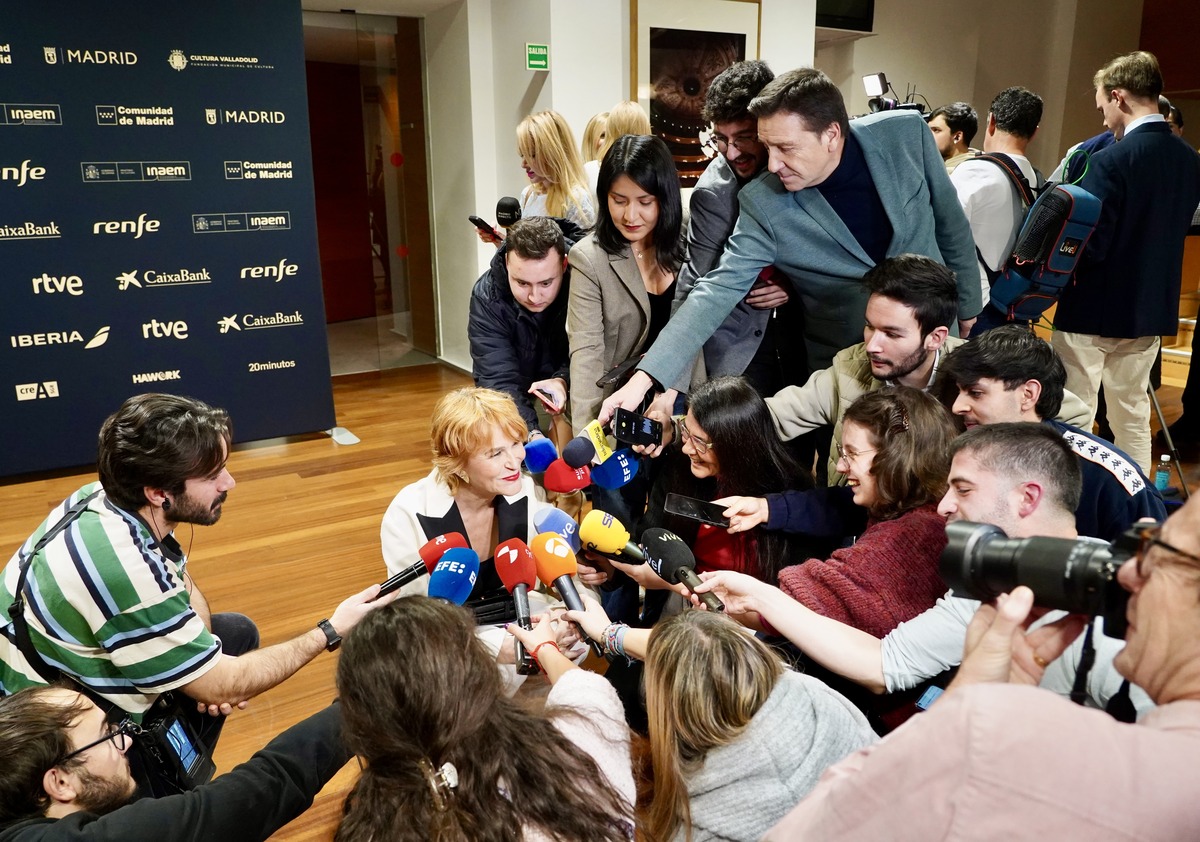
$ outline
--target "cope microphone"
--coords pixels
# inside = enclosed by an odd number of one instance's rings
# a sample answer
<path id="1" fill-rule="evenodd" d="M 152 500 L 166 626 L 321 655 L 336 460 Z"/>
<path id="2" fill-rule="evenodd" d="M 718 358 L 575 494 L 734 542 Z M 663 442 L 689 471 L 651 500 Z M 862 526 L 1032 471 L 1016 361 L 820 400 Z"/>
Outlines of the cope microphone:
<path id="1" fill-rule="evenodd" d="M 507 196 L 501 198 L 498 202 L 496 208 L 496 215 L 498 224 L 505 229 L 509 228 L 521 219 L 522 213 L 520 202 L 516 198 Z"/>
<path id="2" fill-rule="evenodd" d="M 579 526 L 573 518 L 560 509 L 552 507 L 545 507 L 534 516 L 533 524 L 537 533 L 552 532 L 557 533 L 569 542 L 573 552 L 578 552 L 580 548 Z"/>
<path id="3" fill-rule="evenodd" d="M 590 469 L 586 466 L 572 468 L 559 457 L 546 468 L 543 480 L 544 487 L 549 491 L 560 493 L 572 493 L 581 490 L 591 484 Z"/>
<path id="4" fill-rule="evenodd" d="M 534 558 L 537 575 L 542 582 L 552 586 L 558 591 L 569 610 L 582 612 L 586 610 L 572 578 L 577 572 L 577 562 L 569 543 L 561 536 L 551 531 L 535 536 L 530 546 Z M 599 656 L 603 653 L 598 643 L 591 641 L 592 650 Z"/>
<path id="5" fill-rule="evenodd" d="M 464 547 L 454 547 L 447 550 L 438 561 L 430 575 L 428 593 L 430 597 L 442 599 L 457 605 L 462 605 L 467 601 L 475 585 L 480 569 L 480 561 L 478 555 L 474 550 Z"/>
<path id="6" fill-rule="evenodd" d="M 377 598 L 384 596 L 400 588 L 427 573 L 431 573 L 438 562 L 446 551 L 454 547 L 465 548 L 469 546 L 464 536 L 458 531 L 434 537 L 428 541 L 417 551 L 421 560 L 409 567 L 397 573 L 381 584 L 380 592 Z"/>
<path id="7" fill-rule="evenodd" d="M 553 443 L 548 438 L 538 435 L 525 444 L 525 464 L 530 473 L 541 473 L 558 458 L 558 453 Z"/>
<path id="8" fill-rule="evenodd" d="M 630 534 L 617 518 L 609 513 L 593 509 L 584 517 L 579 529 L 581 546 L 586 550 L 593 551 L 610 558 L 627 563 L 645 563 L 646 556 L 638 545 L 630 541 Z"/>
<path id="9" fill-rule="evenodd" d="M 629 449 L 625 448 L 615 452 L 611 457 L 602 463 L 592 467 L 591 472 L 592 482 L 599 487 L 610 490 L 614 490 L 628 484 L 638 473 L 640 461 Z"/>
<path id="10" fill-rule="evenodd" d="M 642 544 L 645 550 L 646 561 L 661 578 L 672 584 L 683 584 L 693 593 L 702 582 L 696 574 L 694 555 L 683 540 L 668 530 L 658 527 L 645 530 L 642 536 Z M 698 595 L 710 611 L 723 612 L 725 606 L 715 594 L 710 592 Z"/>
<path id="11" fill-rule="evenodd" d="M 589 438 L 581 435 L 574 438 L 563 447 L 562 459 L 569 467 L 576 469 L 588 466 L 596 454 L 595 446 Z"/>
<path id="12" fill-rule="evenodd" d="M 527 630 L 532 628 L 528 596 L 529 589 L 536 586 L 536 568 L 534 558 L 528 546 L 521 539 L 509 539 L 497 546 L 494 555 L 495 568 L 506 589 L 513 595 L 518 626 Z M 515 656 L 517 672 L 523 675 L 536 674 L 539 670 L 537 664 L 526 652 L 520 640 L 515 640 Z"/>

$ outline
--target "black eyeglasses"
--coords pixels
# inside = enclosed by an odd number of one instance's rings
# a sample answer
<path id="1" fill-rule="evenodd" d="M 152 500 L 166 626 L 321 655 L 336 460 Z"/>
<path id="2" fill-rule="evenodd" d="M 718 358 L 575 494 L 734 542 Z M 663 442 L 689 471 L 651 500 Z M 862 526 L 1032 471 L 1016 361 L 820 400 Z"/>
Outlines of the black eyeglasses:
<path id="1" fill-rule="evenodd" d="M 1161 524 L 1151 524 L 1137 530 L 1140 540 L 1136 554 L 1136 571 L 1139 578 L 1143 580 L 1148 576 L 1152 569 L 1146 562 L 1149 551 L 1152 547 L 1156 546 L 1168 552 L 1200 564 L 1200 556 L 1182 550 L 1160 539 Z"/>
<path id="2" fill-rule="evenodd" d="M 680 421 L 680 435 L 685 442 L 690 442 L 699 455 L 706 455 L 712 446 L 711 442 L 707 442 L 697 437 L 690 431 L 685 423 Z"/>
<path id="3" fill-rule="evenodd" d="M 86 745 L 72 751 L 61 757 L 54 765 L 59 766 L 88 750 L 111 740 L 121 750 L 128 749 L 131 738 L 141 732 L 141 727 L 130 718 L 126 717 L 118 723 L 108 723 L 109 730 L 106 735 Z"/>

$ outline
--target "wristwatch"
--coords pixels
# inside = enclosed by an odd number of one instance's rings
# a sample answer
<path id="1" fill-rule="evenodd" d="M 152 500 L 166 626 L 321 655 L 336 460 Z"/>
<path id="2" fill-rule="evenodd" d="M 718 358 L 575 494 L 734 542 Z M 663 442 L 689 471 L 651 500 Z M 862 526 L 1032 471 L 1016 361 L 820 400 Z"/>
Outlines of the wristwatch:
<path id="1" fill-rule="evenodd" d="M 342 644 L 342 639 L 328 619 L 322 619 L 317 625 L 320 630 L 325 634 L 327 642 L 326 651 L 333 652 Z"/>

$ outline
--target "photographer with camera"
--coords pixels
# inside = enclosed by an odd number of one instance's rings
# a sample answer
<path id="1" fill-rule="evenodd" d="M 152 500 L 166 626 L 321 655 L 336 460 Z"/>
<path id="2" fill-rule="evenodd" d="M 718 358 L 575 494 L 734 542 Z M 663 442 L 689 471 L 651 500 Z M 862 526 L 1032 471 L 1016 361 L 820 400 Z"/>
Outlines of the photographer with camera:
<path id="1" fill-rule="evenodd" d="M 1129 599 L 1122 612 L 1116 600 L 1106 608 L 1106 625 L 1127 618 L 1126 645 L 1113 662 L 1119 672 L 1146 692 L 1158 706 L 1135 724 L 1121 723 L 1098 711 L 1084 709 L 1034 687 L 1046 667 L 1079 634 L 1078 620 L 1027 631 L 1035 594 L 1022 584 L 978 611 L 968 631 L 962 667 L 943 700 L 883 741 L 832 767 L 815 790 L 764 838 L 768 840 L 1003 838 L 1092 839 L 1180 840 L 1193 838 L 1200 823 L 1200 801 L 1195 796 L 1195 758 L 1200 755 L 1200 500 L 1193 498 L 1160 527 L 1150 524 L 1132 531 L 1130 548 L 1115 547 L 1083 576 L 1089 586 L 1119 563 L 1111 588 Z M 1101 555 L 1079 546 L 1055 559 L 1036 544 L 1012 542 L 981 565 L 985 551 L 968 547 L 955 561 L 995 574 L 1009 585 L 1055 569 L 1066 588 L 1065 570 L 1078 570 L 1080 560 Z"/>

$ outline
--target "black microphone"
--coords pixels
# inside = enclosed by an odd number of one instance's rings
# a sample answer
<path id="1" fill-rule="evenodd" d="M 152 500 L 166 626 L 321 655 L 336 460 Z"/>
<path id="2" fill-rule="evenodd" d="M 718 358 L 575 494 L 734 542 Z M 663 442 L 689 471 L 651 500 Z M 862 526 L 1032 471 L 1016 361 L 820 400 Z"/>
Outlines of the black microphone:
<path id="1" fill-rule="evenodd" d="M 561 457 L 566 464 L 573 469 L 581 468 L 590 463 L 596 453 L 595 446 L 585 434 L 574 438 L 564 446 Z"/>
<path id="2" fill-rule="evenodd" d="M 695 563 L 694 555 L 681 538 L 668 530 L 661 528 L 650 528 L 643 533 L 642 540 L 647 562 L 660 577 L 672 584 L 684 584 L 694 595 L 696 587 L 702 584 L 694 569 Z M 698 595 L 710 611 L 724 612 L 725 606 L 715 594 L 709 592 Z"/>
<path id="3" fill-rule="evenodd" d="M 506 196 L 501 198 L 497 204 L 496 210 L 497 224 L 506 229 L 508 229 L 522 218 L 522 213 L 519 201 L 515 198 Z"/>

